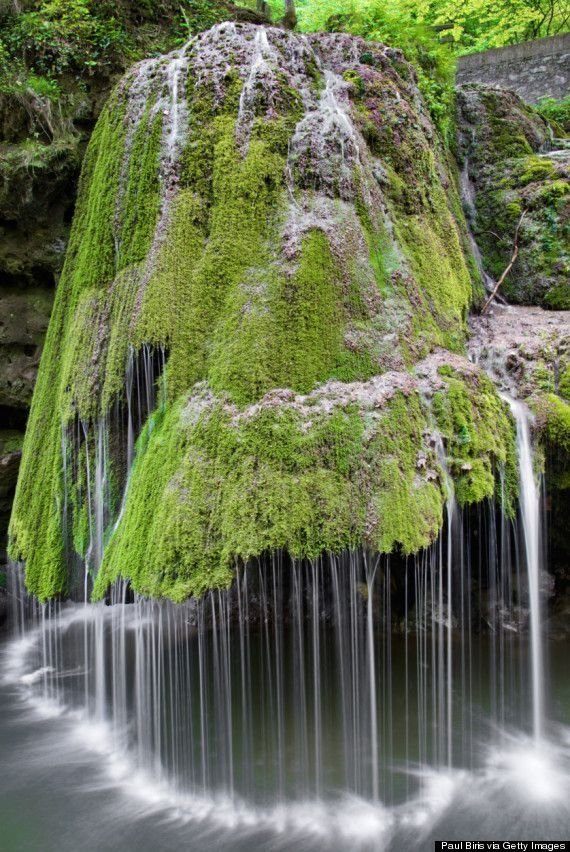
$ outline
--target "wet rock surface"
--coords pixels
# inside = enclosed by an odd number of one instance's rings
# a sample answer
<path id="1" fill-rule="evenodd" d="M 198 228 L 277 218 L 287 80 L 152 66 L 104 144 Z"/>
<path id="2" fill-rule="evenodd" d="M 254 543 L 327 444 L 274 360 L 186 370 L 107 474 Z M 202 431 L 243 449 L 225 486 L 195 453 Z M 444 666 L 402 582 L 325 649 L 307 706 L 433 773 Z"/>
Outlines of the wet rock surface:
<path id="1" fill-rule="evenodd" d="M 566 396 L 568 391 L 563 382 L 563 378 L 570 362 L 570 311 L 548 311 L 538 307 L 507 306 L 494 305 L 486 316 L 474 315 L 470 321 L 471 335 L 469 345 L 470 357 L 490 373 L 504 390 L 523 400 L 540 391 L 550 391 Z"/>
<path id="2" fill-rule="evenodd" d="M 86 177 L 76 210 L 72 241 L 51 322 L 59 334 L 50 337 L 40 372 L 11 529 L 14 556 L 24 558 L 30 587 L 44 599 L 68 587 L 68 565 L 52 542 L 61 541 L 60 512 L 65 507 L 69 546 L 93 567 L 99 595 L 118 573 L 129 573 L 135 588 L 180 599 L 226 582 L 234 556 L 283 547 L 302 556 L 364 540 L 377 550 L 415 552 L 439 534 L 444 496 L 432 433 L 430 401 L 450 449 L 459 503 L 477 502 L 495 494 L 495 467 L 512 459 L 513 424 L 488 379 L 463 357 L 467 315 L 473 292 L 466 233 L 453 167 L 420 95 L 415 71 L 399 51 L 345 34 L 301 34 L 226 22 L 203 33 L 176 52 L 139 63 L 126 74 L 100 117 L 85 163 Z M 128 365 L 146 347 L 163 354 L 166 401 L 151 439 L 142 476 L 131 482 L 122 508 L 112 496 L 95 519 L 90 516 L 121 463 L 132 457 L 134 395 Z M 149 562 L 135 549 L 147 547 L 150 522 L 160 525 L 164 552 Z M 98 498 L 89 501 L 83 481 L 86 462 Z M 69 474 L 62 495 L 62 421 L 66 426 L 64 464 Z M 168 452 L 168 466 L 158 462 L 159 433 Z M 203 543 L 171 549 L 183 528 L 185 539 Z M 106 550 L 105 529 L 117 522 L 112 548 Z M 117 403 L 124 407 L 123 425 L 110 415 Z M 145 519 L 130 533 L 141 499 Z M 204 511 L 189 496 L 204 493 Z M 47 487 L 40 495 L 33 487 L 39 476 Z M 31 519 L 49 517 L 50 531 Z M 499 439 L 490 426 L 504 425 Z M 72 422 L 84 424 L 79 438 Z"/>

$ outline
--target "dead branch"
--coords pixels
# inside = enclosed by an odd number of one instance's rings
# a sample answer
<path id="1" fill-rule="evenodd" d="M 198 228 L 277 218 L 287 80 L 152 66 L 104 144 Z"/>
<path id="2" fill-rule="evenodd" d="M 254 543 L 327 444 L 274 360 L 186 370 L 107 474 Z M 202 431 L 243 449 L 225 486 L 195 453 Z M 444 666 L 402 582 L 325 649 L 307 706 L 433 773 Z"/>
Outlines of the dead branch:
<path id="1" fill-rule="evenodd" d="M 498 292 L 505 279 L 511 270 L 517 258 L 519 250 L 519 243 L 518 241 L 520 228 L 527 212 L 526 208 L 522 213 L 518 222 L 515 232 L 513 246 L 513 252 L 510 260 L 507 266 L 496 283 L 492 292 L 489 296 L 482 308 L 481 315 L 485 314 Z"/>

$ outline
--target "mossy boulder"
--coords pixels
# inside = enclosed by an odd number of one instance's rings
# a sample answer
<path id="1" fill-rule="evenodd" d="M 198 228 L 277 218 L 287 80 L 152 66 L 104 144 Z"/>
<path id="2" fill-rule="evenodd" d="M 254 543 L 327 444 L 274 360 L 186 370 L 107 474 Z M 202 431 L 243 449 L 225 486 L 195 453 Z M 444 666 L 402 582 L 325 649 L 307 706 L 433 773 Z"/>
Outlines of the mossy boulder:
<path id="1" fill-rule="evenodd" d="M 16 485 L 23 441 L 23 432 L 16 429 L 0 429 L 0 572 L 6 561 L 7 530 L 11 507 Z"/>
<path id="2" fill-rule="evenodd" d="M 502 274 L 512 255 L 517 227 L 524 212 L 519 234 L 519 254 L 502 287 L 502 294 L 512 303 L 562 309 L 570 309 L 570 151 L 551 152 L 552 131 L 545 119 L 512 92 L 471 84 L 458 88 L 459 153 L 465 174 L 474 189 L 474 202 L 471 225 L 481 251 L 484 268 L 495 280 Z"/>
<path id="3" fill-rule="evenodd" d="M 28 588 L 42 599 L 69 592 L 74 563 L 87 564 L 100 596 L 116 576 L 127 577 L 136 591 L 178 599 L 230 581 L 235 562 L 281 548 L 300 558 L 356 547 L 413 553 L 434 541 L 440 531 L 447 486 L 435 432 L 448 447 L 459 501 L 466 504 L 499 494 L 501 475 L 512 467 L 514 433 L 507 409 L 480 371 L 464 358 L 468 312 L 474 293 L 455 176 L 431 123 L 411 70 L 400 52 L 342 34 L 299 36 L 276 29 L 229 23 L 202 34 L 182 51 L 138 64 L 119 82 L 99 120 L 85 158 L 74 222 L 33 401 L 11 527 L 11 554 L 25 560 Z M 132 441 L 140 430 L 132 469 Z"/>

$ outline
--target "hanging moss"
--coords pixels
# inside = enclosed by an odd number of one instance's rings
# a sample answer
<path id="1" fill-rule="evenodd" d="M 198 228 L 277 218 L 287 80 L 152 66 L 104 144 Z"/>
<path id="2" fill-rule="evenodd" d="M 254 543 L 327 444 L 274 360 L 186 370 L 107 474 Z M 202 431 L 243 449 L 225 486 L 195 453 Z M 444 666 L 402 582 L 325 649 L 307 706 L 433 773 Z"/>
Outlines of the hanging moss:
<path id="1" fill-rule="evenodd" d="M 570 404 L 551 392 L 535 399 L 534 407 L 538 414 L 545 441 L 550 448 L 557 450 L 570 457 Z"/>
<path id="2" fill-rule="evenodd" d="M 108 548 L 95 593 L 101 596 L 110 582 L 119 575 L 130 579 L 133 588 L 145 595 L 164 595 L 179 600 L 208 588 L 229 583 L 235 558 L 246 560 L 274 549 L 283 549 L 298 558 L 311 558 L 326 550 L 339 551 L 366 541 L 375 549 L 387 552 L 400 545 L 408 553 L 432 542 L 441 525 L 442 499 L 439 487 L 418 477 L 416 467 L 417 448 L 426 424 L 416 394 L 409 399 L 397 394 L 384 412 L 367 419 L 352 404 L 338 404 L 331 413 L 317 408 L 308 420 L 306 411 L 292 403 L 274 407 L 270 405 L 242 413 L 202 389 L 187 406 L 175 405 L 138 455 L 123 521 Z M 417 513 L 421 510 L 422 524 L 417 524 Z"/>
<path id="3" fill-rule="evenodd" d="M 117 271 L 144 260 L 149 250 L 156 225 L 160 202 L 159 162 L 163 117 L 159 112 L 153 115 L 151 108 L 152 102 L 148 101 L 145 112 L 136 129 L 132 145 L 128 172 L 122 205 L 125 212 L 123 220 L 120 224 L 121 242 L 117 264 Z"/>
<path id="4" fill-rule="evenodd" d="M 498 396 L 489 378 L 481 373 L 467 381 L 450 368 L 439 370 L 447 387 L 434 395 L 433 409 L 437 424 L 445 439 L 449 466 L 454 479 L 456 499 L 460 505 L 469 505 L 500 494 L 508 515 L 513 513 L 518 490 L 517 463 L 515 445 L 515 430 L 508 411 L 508 406 Z M 502 485 L 498 488 L 497 479 L 502 477 Z"/>

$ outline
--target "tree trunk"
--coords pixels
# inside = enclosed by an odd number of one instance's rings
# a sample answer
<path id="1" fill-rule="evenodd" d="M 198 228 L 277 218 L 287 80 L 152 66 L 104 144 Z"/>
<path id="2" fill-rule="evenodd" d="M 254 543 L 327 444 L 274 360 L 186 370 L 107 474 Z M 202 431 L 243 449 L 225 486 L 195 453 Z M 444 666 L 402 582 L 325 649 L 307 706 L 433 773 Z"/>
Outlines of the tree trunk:
<path id="1" fill-rule="evenodd" d="M 297 22 L 297 18 L 295 8 L 294 0 L 285 0 L 285 14 L 283 20 L 283 24 L 286 28 L 292 30 L 296 28 Z"/>

